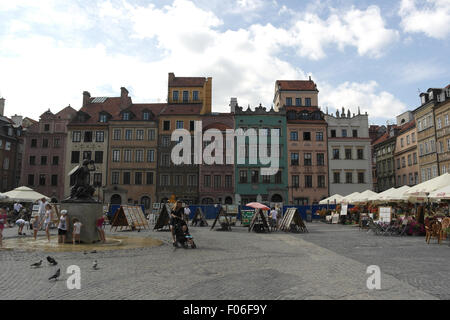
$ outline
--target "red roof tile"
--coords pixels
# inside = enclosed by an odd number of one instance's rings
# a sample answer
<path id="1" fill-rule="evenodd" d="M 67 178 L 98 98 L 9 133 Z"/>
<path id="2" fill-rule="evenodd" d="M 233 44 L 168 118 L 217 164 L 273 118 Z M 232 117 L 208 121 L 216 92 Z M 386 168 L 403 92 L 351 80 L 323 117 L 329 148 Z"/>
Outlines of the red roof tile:
<path id="1" fill-rule="evenodd" d="M 276 82 L 276 86 L 281 86 L 281 90 L 294 91 L 317 91 L 317 87 L 313 80 L 277 80 Z"/>
<path id="2" fill-rule="evenodd" d="M 202 105 L 196 104 L 168 104 L 160 113 L 160 115 L 199 115 L 202 108 Z"/>
<path id="3" fill-rule="evenodd" d="M 106 125 L 98 122 L 99 118 L 99 113 L 103 111 L 109 113 L 113 118 L 118 117 L 121 111 L 120 106 L 121 97 L 107 97 L 103 103 L 91 103 L 94 98 L 91 98 L 89 103 L 78 111 L 78 113 L 83 112 L 89 115 L 91 117 L 84 122 L 80 122 L 76 116 L 74 118 L 69 124 L 95 124 Z"/>
<path id="4" fill-rule="evenodd" d="M 206 80 L 206 78 L 202 77 L 175 77 L 169 79 L 169 84 L 168 82 L 169 87 L 203 87 Z"/>

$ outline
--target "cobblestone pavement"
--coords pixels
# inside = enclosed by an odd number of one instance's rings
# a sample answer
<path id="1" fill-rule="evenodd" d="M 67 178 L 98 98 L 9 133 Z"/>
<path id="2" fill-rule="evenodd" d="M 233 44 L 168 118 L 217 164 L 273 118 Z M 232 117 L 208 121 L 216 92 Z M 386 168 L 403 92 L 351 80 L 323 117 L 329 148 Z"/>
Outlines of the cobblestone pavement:
<path id="1" fill-rule="evenodd" d="M 14 250 L 0 250 L 0 299 L 237 299 L 450 299 L 450 290 L 447 283 L 450 278 L 450 250 L 448 243 L 427 245 L 422 237 L 385 237 L 372 235 L 349 226 L 309 223 L 309 234 L 289 234 L 278 232 L 267 234 L 248 233 L 246 228 L 236 226 L 229 232 L 210 231 L 208 227 L 191 227 L 191 232 L 198 246 L 195 250 L 176 249 L 172 247 L 169 232 L 144 231 L 140 232 L 117 232 L 113 234 L 134 237 L 150 237 L 163 240 L 164 244 L 158 247 L 108 251 L 100 251 L 96 253 L 66 252 L 50 253 L 59 263 L 62 273 L 60 280 L 52 283 L 46 279 L 55 272 L 55 267 L 49 267 L 45 260 L 46 253 L 34 251 Z M 366 286 L 368 275 L 366 271 L 368 265 L 378 265 L 381 269 L 381 290 L 369 290 Z M 68 290 L 66 268 L 74 264 L 81 268 L 81 290 Z M 17 229 L 5 229 L 4 235 L 7 240 L 17 236 Z M 31 270 L 30 264 L 44 258 L 43 267 Z M 98 260 L 100 269 L 94 271 L 91 266 L 94 259 Z"/>

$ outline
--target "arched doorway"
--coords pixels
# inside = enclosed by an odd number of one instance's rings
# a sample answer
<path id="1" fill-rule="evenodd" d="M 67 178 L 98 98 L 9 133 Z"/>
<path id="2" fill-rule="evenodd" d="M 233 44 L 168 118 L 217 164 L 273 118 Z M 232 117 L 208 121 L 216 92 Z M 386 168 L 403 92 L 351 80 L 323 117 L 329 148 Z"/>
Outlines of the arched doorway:
<path id="1" fill-rule="evenodd" d="M 111 196 L 111 200 L 110 203 L 116 205 L 120 204 L 122 203 L 121 196 L 117 194 L 115 194 Z"/>
<path id="2" fill-rule="evenodd" d="M 151 201 L 150 197 L 147 196 L 143 196 L 141 199 L 141 204 L 145 206 L 143 207 L 147 210 L 149 210 L 151 207 Z"/>
<path id="3" fill-rule="evenodd" d="M 283 202 L 283 200 L 282 196 L 278 194 L 274 194 L 271 198 L 271 202 Z"/>
<path id="4" fill-rule="evenodd" d="M 231 196 L 230 198 L 229 196 L 225 198 L 225 204 L 233 204 L 233 200 Z"/>
<path id="5" fill-rule="evenodd" d="M 206 198 L 202 199 L 202 204 L 213 204 L 214 202 L 212 198 Z"/>

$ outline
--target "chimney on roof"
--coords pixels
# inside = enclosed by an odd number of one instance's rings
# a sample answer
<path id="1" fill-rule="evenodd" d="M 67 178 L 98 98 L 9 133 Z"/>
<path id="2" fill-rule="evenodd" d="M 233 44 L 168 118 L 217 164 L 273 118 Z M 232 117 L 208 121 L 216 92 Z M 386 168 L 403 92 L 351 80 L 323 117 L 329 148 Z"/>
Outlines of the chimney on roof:
<path id="1" fill-rule="evenodd" d="M 0 115 L 3 116 L 4 116 L 5 98 L 4 100 L 3 96 L 1 99 L 0 97 Z"/>
<path id="2" fill-rule="evenodd" d="M 232 97 L 230 100 L 230 104 L 229 104 L 231 112 L 231 113 L 235 113 L 236 108 L 238 105 L 237 99 L 236 97 Z"/>
<path id="3" fill-rule="evenodd" d="M 311 81 L 311 76 L 309 76 L 309 81 Z"/>
<path id="4" fill-rule="evenodd" d="M 128 91 L 125 87 L 121 87 L 120 105 L 120 108 L 123 109 L 127 108 L 129 106 L 129 102 Z"/>
<path id="5" fill-rule="evenodd" d="M 19 115 L 15 114 L 15 115 L 11 117 L 11 120 L 14 122 L 15 126 L 22 126 L 23 122 L 23 117 Z"/>
<path id="6" fill-rule="evenodd" d="M 88 104 L 91 97 L 89 92 L 87 91 L 83 91 L 83 102 L 82 107 L 88 106 L 86 105 Z"/>
<path id="7" fill-rule="evenodd" d="M 168 83 L 170 86 L 170 83 L 174 80 L 175 76 L 176 75 L 172 72 L 171 71 L 168 75 Z"/>

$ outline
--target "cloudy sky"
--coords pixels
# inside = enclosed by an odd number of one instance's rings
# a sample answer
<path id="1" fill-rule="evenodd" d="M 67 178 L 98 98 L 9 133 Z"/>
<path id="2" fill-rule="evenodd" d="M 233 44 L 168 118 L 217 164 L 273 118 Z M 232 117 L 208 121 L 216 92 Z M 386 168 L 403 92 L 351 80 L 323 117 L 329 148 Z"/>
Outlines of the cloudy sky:
<path id="1" fill-rule="evenodd" d="M 237 97 L 240 105 L 272 105 L 274 84 L 277 79 L 306 79 L 310 74 L 319 87 L 319 105 L 332 111 L 343 106 L 356 110 L 358 106 L 369 113 L 371 123 L 384 123 L 407 109 L 413 109 L 419 105 L 418 90 L 425 91 L 431 87 L 444 87 L 450 83 L 450 0 L 402 0 L 398 1 L 340 0 L 285 1 L 279 0 L 97 0 L 0 0 L 0 95 L 6 99 L 6 115 L 20 114 L 37 119 L 46 110 L 58 111 L 69 104 L 78 110 L 81 106 L 82 91 L 87 90 L 94 96 L 118 96 L 122 85 L 129 90 L 134 102 L 166 102 L 167 74 L 172 71 L 178 76 L 213 76 L 213 111 L 228 111 L 229 97 Z"/>

